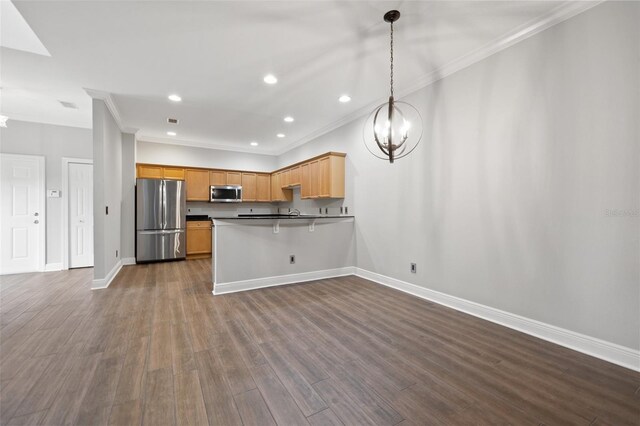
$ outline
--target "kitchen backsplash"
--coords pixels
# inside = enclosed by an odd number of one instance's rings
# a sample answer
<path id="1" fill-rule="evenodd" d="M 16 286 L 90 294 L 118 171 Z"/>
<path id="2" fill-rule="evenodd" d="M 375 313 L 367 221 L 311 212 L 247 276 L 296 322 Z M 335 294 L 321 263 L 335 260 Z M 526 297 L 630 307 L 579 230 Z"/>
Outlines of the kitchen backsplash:
<path id="1" fill-rule="evenodd" d="M 187 202 L 187 215 L 208 215 L 212 217 L 233 217 L 239 214 L 252 214 L 286 213 L 292 209 L 298 209 L 303 214 L 326 214 L 333 215 L 346 214 L 343 199 L 300 199 L 299 189 L 293 189 L 293 202 L 267 203 L 223 203 Z M 353 216 L 354 212 L 349 209 L 348 214 Z"/>

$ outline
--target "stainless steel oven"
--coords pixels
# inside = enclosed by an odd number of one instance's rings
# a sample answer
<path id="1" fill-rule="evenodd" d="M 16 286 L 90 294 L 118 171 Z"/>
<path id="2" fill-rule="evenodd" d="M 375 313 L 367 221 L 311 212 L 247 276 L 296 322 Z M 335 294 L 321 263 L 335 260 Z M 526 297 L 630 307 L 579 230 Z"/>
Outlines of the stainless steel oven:
<path id="1" fill-rule="evenodd" d="M 223 203 L 242 202 L 242 185 L 214 185 L 210 187 L 210 202 L 217 203 Z"/>

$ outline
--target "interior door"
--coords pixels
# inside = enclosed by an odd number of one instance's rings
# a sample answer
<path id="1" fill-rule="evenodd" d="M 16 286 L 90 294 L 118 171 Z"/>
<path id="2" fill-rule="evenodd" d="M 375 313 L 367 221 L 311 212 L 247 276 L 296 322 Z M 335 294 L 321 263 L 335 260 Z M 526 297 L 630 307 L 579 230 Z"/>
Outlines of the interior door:
<path id="1" fill-rule="evenodd" d="M 93 248 L 93 164 L 69 163 L 69 168 L 68 172 L 69 180 L 69 243 L 69 268 L 92 267 L 94 261 Z"/>
<path id="2" fill-rule="evenodd" d="M 39 271 L 44 269 L 44 234 L 45 230 L 44 215 L 44 163 L 43 158 L 35 156 L 0 154 L 0 198 L 1 202 L 0 213 L 0 273 L 7 274 Z"/>

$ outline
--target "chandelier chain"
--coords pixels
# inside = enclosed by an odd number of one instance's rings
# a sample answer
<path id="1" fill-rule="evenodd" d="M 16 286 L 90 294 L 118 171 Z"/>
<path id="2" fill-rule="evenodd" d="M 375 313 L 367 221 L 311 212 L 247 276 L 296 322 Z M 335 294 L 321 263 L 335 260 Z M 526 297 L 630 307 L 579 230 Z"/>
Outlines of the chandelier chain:
<path id="1" fill-rule="evenodd" d="M 393 63 L 394 59 L 393 50 L 393 21 L 389 24 L 391 25 L 390 36 L 390 85 L 391 95 L 393 98 L 394 94 L 394 90 L 393 85 L 394 81 L 393 76 L 394 78 L 394 72 Z"/>

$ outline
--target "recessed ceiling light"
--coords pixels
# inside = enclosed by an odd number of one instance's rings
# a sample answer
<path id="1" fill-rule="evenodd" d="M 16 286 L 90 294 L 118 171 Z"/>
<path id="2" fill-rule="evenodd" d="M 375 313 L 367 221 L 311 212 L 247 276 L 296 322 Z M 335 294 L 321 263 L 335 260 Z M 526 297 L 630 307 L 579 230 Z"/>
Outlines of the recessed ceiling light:
<path id="1" fill-rule="evenodd" d="M 290 116 L 288 116 L 284 118 L 284 121 L 288 123 L 290 123 L 294 121 L 294 118 Z"/>
<path id="2" fill-rule="evenodd" d="M 285 136 L 286 135 L 282 133 L 278 133 L 276 136 L 279 138 L 284 138 Z"/>
<path id="3" fill-rule="evenodd" d="M 345 94 L 345 95 L 340 96 L 338 100 L 342 103 L 346 103 L 352 100 L 350 96 Z"/>
<path id="4" fill-rule="evenodd" d="M 176 132 L 168 131 L 166 134 L 169 136 L 176 136 Z"/>
<path id="5" fill-rule="evenodd" d="M 168 99 L 174 102 L 179 102 L 183 99 L 178 95 L 176 94 L 172 94 L 168 96 Z"/>
<path id="6" fill-rule="evenodd" d="M 263 79 L 264 82 L 271 85 L 275 84 L 279 81 L 278 80 L 273 74 L 267 74 Z"/>
<path id="7" fill-rule="evenodd" d="M 257 146 L 259 145 L 258 142 L 257 142 L 254 141 L 249 144 L 252 146 Z"/>

